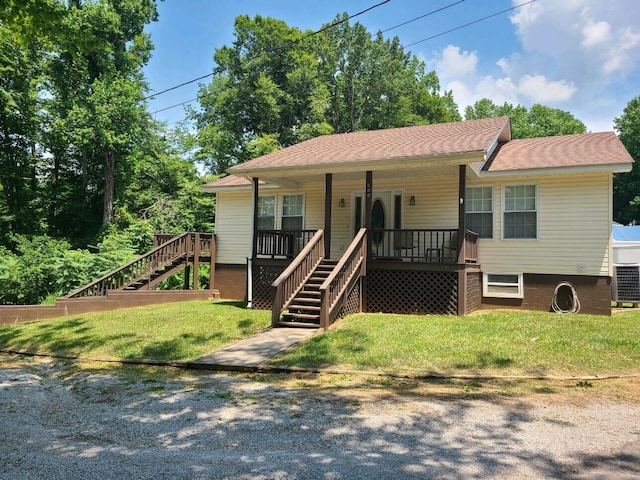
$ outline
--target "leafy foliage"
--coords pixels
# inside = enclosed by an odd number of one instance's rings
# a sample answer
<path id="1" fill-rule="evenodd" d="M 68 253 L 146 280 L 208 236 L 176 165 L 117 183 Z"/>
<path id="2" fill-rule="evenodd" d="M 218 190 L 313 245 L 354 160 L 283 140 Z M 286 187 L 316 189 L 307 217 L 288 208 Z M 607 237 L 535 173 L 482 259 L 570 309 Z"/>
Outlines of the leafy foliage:
<path id="1" fill-rule="evenodd" d="M 577 119 L 570 113 L 539 104 L 534 104 L 529 110 L 521 105 L 514 106 L 508 103 L 498 106 L 491 99 L 484 98 L 465 108 L 465 119 L 469 120 L 474 119 L 489 118 L 507 116 L 511 117 L 512 137 L 516 139 L 586 133 L 586 127 L 583 122 Z"/>
<path id="2" fill-rule="evenodd" d="M 199 94 L 200 110 L 190 112 L 197 125 L 197 135 L 193 142 L 198 148 L 194 156 L 206 164 L 212 173 L 224 173 L 230 166 L 319 135 L 457 120 L 459 116 L 451 92 L 440 93 L 440 84 L 435 72 L 425 73 L 425 65 L 414 56 L 405 52 L 398 39 L 384 39 L 381 33 L 373 36 L 359 23 L 350 25 L 345 14 L 336 17 L 334 26 L 314 36 L 272 18 L 240 16 L 236 19 L 234 33 L 236 39 L 232 45 L 219 48 L 214 52 L 214 75 L 210 83 L 201 87 Z"/>
<path id="3" fill-rule="evenodd" d="M 615 127 L 621 140 L 635 161 L 631 172 L 620 175 L 614 176 L 614 219 L 619 222 L 625 224 L 640 220 L 640 168 L 637 164 L 640 160 L 640 95 L 628 102 L 621 116 L 615 119 Z"/>

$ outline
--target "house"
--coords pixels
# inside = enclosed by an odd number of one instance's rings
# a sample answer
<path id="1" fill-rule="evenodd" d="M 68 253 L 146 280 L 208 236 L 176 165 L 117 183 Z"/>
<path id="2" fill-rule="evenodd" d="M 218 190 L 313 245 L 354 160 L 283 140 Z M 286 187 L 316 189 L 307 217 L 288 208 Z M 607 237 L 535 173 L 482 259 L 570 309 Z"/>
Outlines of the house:
<path id="1" fill-rule="evenodd" d="M 503 307 L 549 311 L 555 287 L 561 282 L 572 282 L 583 312 L 610 315 L 612 267 L 611 249 L 613 173 L 630 172 L 633 159 L 613 132 L 512 140 L 509 117 L 330 135 L 314 138 L 229 168 L 229 175 L 202 188 L 217 195 L 216 228 L 216 287 L 224 298 L 245 298 L 253 308 L 273 309 L 273 324 L 311 322 L 326 327 L 338 316 L 354 311 L 412 313 L 438 313 L 463 315 L 482 308 Z"/>

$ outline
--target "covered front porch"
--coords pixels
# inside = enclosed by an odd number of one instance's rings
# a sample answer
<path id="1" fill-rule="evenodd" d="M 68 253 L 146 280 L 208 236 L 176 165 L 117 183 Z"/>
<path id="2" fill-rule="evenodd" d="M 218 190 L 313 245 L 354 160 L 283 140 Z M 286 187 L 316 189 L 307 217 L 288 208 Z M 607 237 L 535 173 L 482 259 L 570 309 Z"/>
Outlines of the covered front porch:
<path id="1" fill-rule="evenodd" d="M 334 196 L 333 174 L 326 174 L 324 180 L 324 226 L 316 229 L 261 229 L 259 218 L 260 178 L 252 178 L 254 203 L 252 254 L 249 259 L 249 302 L 253 308 L 273 309 L 274 325 L 278 325 L 301 290 L 309 290 L 309 280 L 322 262 L 331 275 L 318 279 L 317 319 L 318 326 L 326 327 L 341 315 L 359 311 L 401 313 L 430 313 L 463 315 L 478 308 L 480 304 L 481 281 L 478 260 L 478 235 L 465 227 L 465 211 L 466 165 L 456 168 L 456 190 L 449 193 L 447 202 L 450 213 L 447 228 L 428 228 L 428 218 L 421 223 L 413 208 L 408 214 L 402 210 L 412 208 L 416 198 L 399 189 L 383 190 L 398 193 L 386 195 L 387 205 L 379 199 L 385 199 L 374 186 L 374 172 L 364 172 L 364 183 L 361 196 L 355 192 L 350 199 L 351 212 L 346 213 L 343 193 Z M 328 307 L 331 313 L 323 312 L 322 301 L 333 282 L 341 286 Z M 331 240 L 334 236 L 353 240 L 343 248 L 339 241 Z M 313 310 L 306 304 L 298 309 L 306 314 Z M 409 224 L 424 223 L 414 228 L 403 228 Z M 394 209 L 390 212 L 384 209 L 390 204 Z M 336 218 L 335 207 L 343 218 Z M 344 219 L 350 215 L 350 221 L 346 226 Z M 347 230 L 355 231 L 352 237 Z M 331 259 L 335 263 L 326 266 Z"/>

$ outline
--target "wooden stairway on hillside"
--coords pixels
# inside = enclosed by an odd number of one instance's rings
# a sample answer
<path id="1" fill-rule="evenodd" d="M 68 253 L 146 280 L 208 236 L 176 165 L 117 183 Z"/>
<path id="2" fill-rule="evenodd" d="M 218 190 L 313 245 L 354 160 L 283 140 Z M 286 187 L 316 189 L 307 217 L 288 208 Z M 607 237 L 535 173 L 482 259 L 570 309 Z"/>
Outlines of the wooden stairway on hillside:
<path id="1" fill-rule="evenodd" d="M 321 296 L 320 287 L 330 274 L 337 264 L 338 260 L 323 259 L 310 276 L 296 295 L 289 306 L 287 312 L 283 314 L 278 324 L 281 327 L 298 327 L 319 328 L 320 324 L 321 300 Z"/>

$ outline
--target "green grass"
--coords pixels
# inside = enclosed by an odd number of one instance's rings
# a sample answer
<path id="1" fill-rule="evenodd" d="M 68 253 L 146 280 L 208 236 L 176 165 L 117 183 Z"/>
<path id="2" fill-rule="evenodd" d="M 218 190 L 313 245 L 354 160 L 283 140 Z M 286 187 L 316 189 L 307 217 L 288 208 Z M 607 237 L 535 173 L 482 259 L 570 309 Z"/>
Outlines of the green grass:
<path id="1" fill-rule="evenodd" d="M 436 373 L 441 374 L 471 373 L 484 374 L 560 374 L 583 375 L 613 373 L 637 373 L 640 369 L 640 313 L 629 312 L 611 317 L 582 315 L 562 315 L 534 312 L 493 311 L 461 318 L 449 316 L 415 316 L 368 314 L 354 315 L 344 320 L 326 334 L 314 337 L 300 347 L 272 360 L 271 365 L 362 370 L 374 370 L 418 374 Z"/>
<path id="2" fill-rule="evenodd" d="M 192 360 L 254 333 L 270 325 L 270 312 L 244 309 L 237 303 L 201 301 L 194 301 L 124 309 L 107 312 L 91 313 L 35 322 L 0 327 L 0 348 L 22 350 L 33 352 L 78 355 L 86 357 L 110 359 L 145 359 L 175 361 Z"/>
<path id="3" fill-rule="evenodd" d="M 271 365 L 391 372 L 414 374 L 546 374 L 577 375 L 638 373 L 640 369 L 640 310 L 634 309 L 611 317 L 582 315 L 561 315 L 537 312 L 489 311 L 466 317 L 365 314 L 353 315 L 341 321 L 329 331 L 318 335 L 271 361 Z M 193 360 L 267 327 L 270 321 L 270 312 L 244 309 L 237 303 L 201 301 L 159 305 L 80 315 L 0 327 L 0 348 L 75 355 L 93 358 L 140 359 L 175 361 Z"/>

